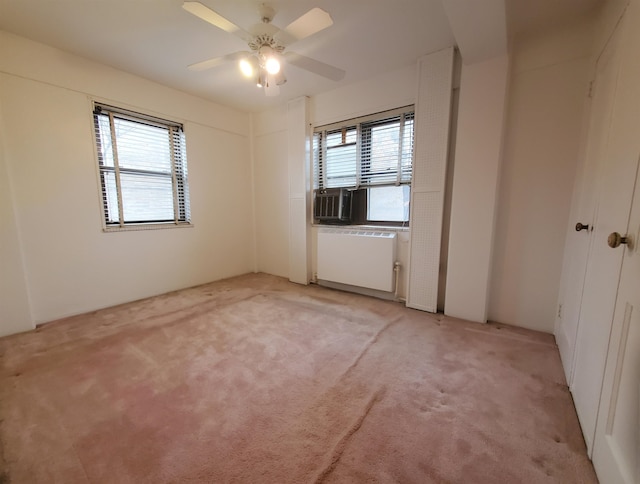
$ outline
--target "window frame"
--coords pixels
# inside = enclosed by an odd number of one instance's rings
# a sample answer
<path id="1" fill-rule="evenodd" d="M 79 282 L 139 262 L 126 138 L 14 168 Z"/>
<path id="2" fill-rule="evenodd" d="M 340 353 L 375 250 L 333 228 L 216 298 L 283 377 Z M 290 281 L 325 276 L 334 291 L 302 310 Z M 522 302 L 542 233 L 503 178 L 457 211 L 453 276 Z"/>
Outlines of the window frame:
<path id="1" fill-rule="evenodd" d="M 369 188 L 408 185 L 410 191 L 413 174 L 414 138 L 410 137 L 409 160 L 407 169 L 407 151 L 405 129 L 409 120 L 411 124 L 411 133 L 415 133 L 415 106 L 409 105 L 403 107 L 362 117 L 315 127 L 313 131 L 312 158 L 313 190 L 321 190 L 335 188 L 343 188 L 352 191 L 353 209 L 350 225 L 373 225 L 399 227 L 408 227 L 411 221 L 381 221 L 369 219 Z M 398 155 L 394 160 L 396 164 L 393 174 L 393 181 L 381 171 L 375 172 L 373 168 L 371 143 L 374 127 L 383 127 L 398 122 Z M 346 146 L 354 143 L 344 143 L 347 138 L 343 135 L 343 144 L 328 147 L 326 141 L 329 135 L 355 129 L 357 134 L 356 138 L 355 171 L 345 172 L 340 176 L 330 176 L 328 164 L 328 150 Z M 355 182 L 350 184 L 333 184 L 330 179 L 353 179 L 355 176 Z M 325 225 L 332 222 L 315 220 L 314 223 Z"/>
<path id="2" fill-rule="evenodd" d="M 188 183 L 186 144 L 183 123 L 169 120 L 96 101 L 92 101 L 92 120 L 100 196 L 102 228 L 106 232 L 156 229 L 183 227 L 191 227 L 190 198 Z M 162 129 L 167 131 L 167 154 L 171 171 L 157 169 L 122 167 L 118 156 L 118 137 L 116 132 L 114 118 L 121 120 Z M 173 218 L 159 219 L 125 220 L 122 181 L 122 175 L 133 177 L 152 177 L 157 180 L 170 179 L 171 185 L 173 212 Z M 117 203 L 118 220 L 110 220 L 110 205 L 106 176 L 113 173 Z M 113 166 L 106 163 L 100 121 L 101 116 L 106 118 L 108 124 L 111 155 Z"/>

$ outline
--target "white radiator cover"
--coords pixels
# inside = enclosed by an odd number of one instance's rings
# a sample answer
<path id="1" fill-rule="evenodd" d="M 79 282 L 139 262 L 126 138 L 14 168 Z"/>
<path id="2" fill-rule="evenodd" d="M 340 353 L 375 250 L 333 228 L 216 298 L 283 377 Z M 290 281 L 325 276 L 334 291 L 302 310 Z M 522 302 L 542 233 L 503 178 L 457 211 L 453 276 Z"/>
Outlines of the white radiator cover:
<path id="1" fill-rule="evenodd" d="M 318 231 L 317 254 L 317 279 L 390 292 L 394 291 L 394 265 L 396 258 L 396 233 L 376 231 L 322 228 Z"/>

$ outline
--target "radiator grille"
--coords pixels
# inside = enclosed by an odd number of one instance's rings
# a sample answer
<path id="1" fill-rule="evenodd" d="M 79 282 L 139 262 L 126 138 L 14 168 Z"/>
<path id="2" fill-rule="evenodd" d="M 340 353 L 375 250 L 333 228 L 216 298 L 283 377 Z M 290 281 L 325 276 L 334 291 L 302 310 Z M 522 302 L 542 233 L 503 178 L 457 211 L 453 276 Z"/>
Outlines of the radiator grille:
<path id="1" fill-rule="evenodd" d="M 318 279 L 388 292 L 392 292 L 394 288 L 394 269 L 397 233 L 371 230 L 348 230 L 324 228 L 318 231 L 318 254 L 317 265 Z"/>

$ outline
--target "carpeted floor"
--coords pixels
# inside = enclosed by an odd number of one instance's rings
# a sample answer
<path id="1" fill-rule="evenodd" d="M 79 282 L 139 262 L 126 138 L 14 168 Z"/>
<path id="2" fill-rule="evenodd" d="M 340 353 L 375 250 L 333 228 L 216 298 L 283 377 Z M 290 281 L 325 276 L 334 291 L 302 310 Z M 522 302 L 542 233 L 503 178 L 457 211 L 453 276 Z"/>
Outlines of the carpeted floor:
<path id="1" fill-rule="evenodd" d="M 299 286 L 273 276 L 251 274 L 55 322 L 32 332 L 0 339 L 0 483 L 317 483 L 596 483 L 553 339 L 550 335 L 502 326 L 469 323 L 404 308 L 401 304 L 310 286 Z"/>

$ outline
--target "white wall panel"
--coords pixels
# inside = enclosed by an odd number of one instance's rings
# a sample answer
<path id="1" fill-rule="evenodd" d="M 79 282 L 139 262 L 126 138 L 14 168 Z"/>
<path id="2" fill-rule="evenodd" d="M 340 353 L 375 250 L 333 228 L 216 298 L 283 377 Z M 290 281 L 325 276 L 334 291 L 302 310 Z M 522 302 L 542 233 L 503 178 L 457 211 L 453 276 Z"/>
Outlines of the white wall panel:
<path id="1" fill-rule="evenodd" d="M 309 239 L 310 225 L 308 221 L 309 212 L 310 188 L 310 154 L 308 112 L 308 98 L 304 97 L 289 102 L 287 113 L 287 135 L 288 157 L 289 191 L 289 280 L 306 285 L 310 279 L 310 243 Z"/>
<path id="2" fill-rule="evenodd" d="M 2 126 L 2 107 L 0 103 L 0 337 L 5 335 L 28 330 L 34 327 L 30 310 L 27 283 L 24 270 L 22 253 L 14 210 L 11 185 L 5 163 Z M 3 88 L 2 79 L 0 76 L 0 92 Z"/>
<path id="3" fill-rule="evenodd" d="M 504 118 L 509 67 L 507 55 L 470 65 L 463 65 L 462 69 L 454 168 L 452 202 L 450 224 L 445 311 L 447 315 L 478 322 L 486 322 L 490 283 L 498 184 L 501 164 Z"/>
<path id="4" fill-rule="evenodd" d="M 417 309 L 432 312 L 437 312 L 438 279 L 439 269 L 439 257 L 435 257 L 436 247 L 439 253 L 442 222 L 442 193 L 438 191 L 424 192 L 414 192 L 412 199 L 412 226 L 410 236 L 410 254 L 409 281 L 407 306 Z"/>
<path id="5" fill-rule="evenodd" d="M 445 182 L 449 140 L 454 58 L 454 48 L 449 48 L 424 57 L 418 61 L 418 93 L 416 103 L 415 127 L 414 168 L 412 184 L 409 279 L 407 306 L 432 312 L 437 312 L 437 300 Z"/>

